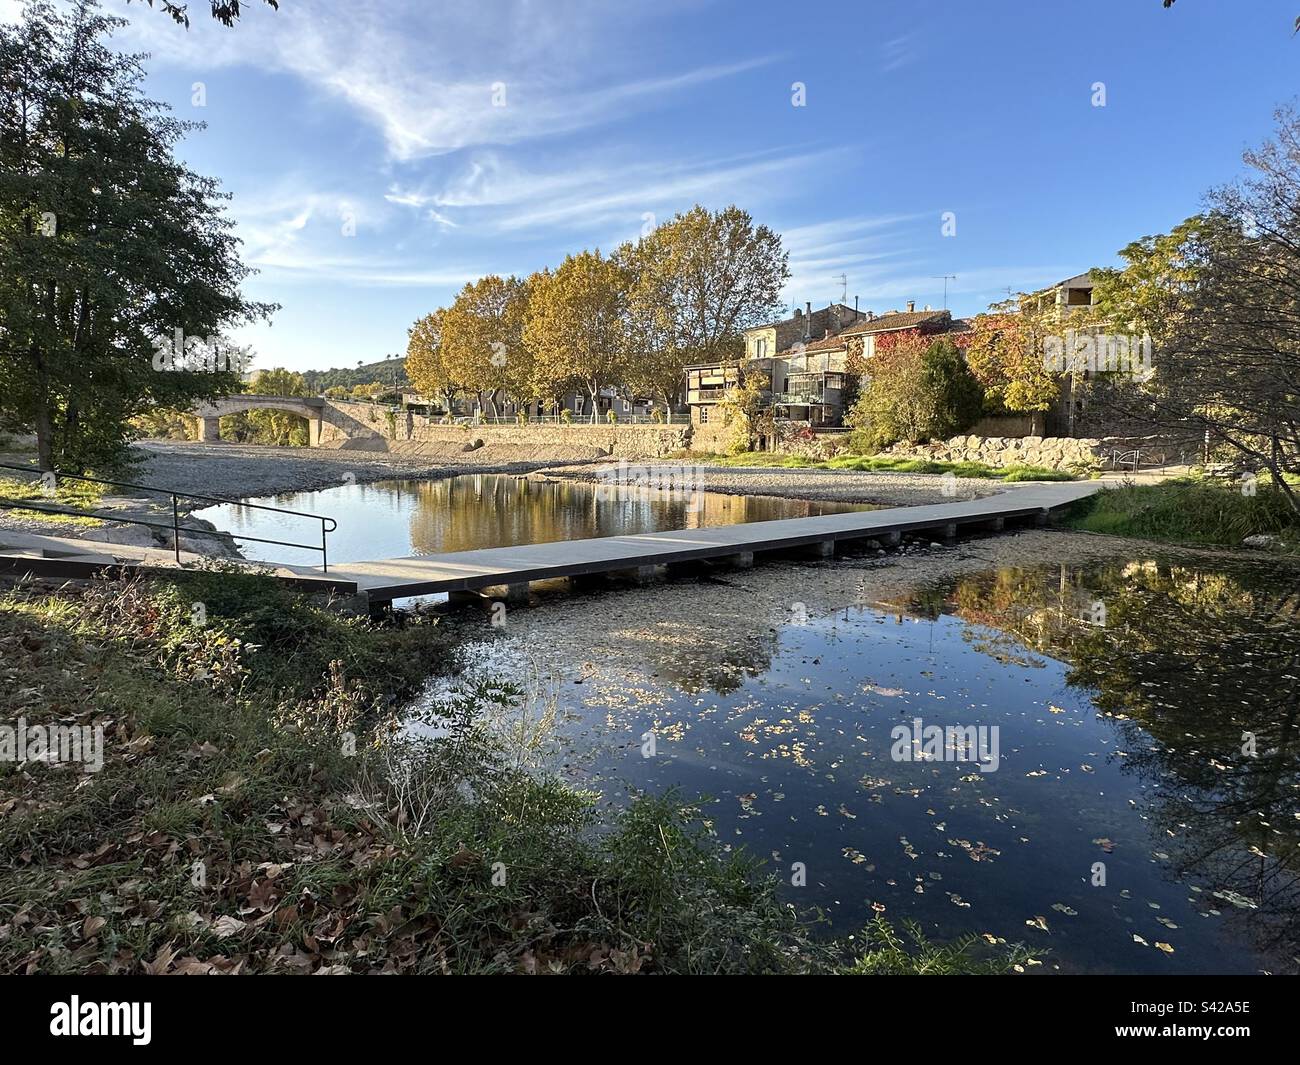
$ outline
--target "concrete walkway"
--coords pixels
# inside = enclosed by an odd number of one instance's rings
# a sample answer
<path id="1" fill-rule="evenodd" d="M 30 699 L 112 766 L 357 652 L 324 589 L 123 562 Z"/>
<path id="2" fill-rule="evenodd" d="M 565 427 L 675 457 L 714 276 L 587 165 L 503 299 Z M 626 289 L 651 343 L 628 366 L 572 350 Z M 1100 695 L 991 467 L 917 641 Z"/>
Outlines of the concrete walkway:
<path id="1" fill-rule="evenodd" d="M 943 538 L 953 538 L 963 526 L 999 530 L 1009 522 L 1046 524 L 1051 512 L 1103 489 L 1101 481 L 1030 483 L 986 497 L 936 504 L 739 524 L 703 529 L 605 537 L 333 565 L 327 575 L 314 567 L 271 566 L 274 577 L 317 590 L 365 596 L 371 609 L 381 608 L 395 599 L 444 592 L 454 596 L 505 586 L 507 599 L 525 598 L 529 582 L 612 573 L 649 577 L 659 566 L 723 559 L 740 566 L 752 565 L 756 554 L 804 550 L 816 557 L 831 557 L 840 541 L 873 539 L 896 544 L 904 533 L 925 532 Z M 86 577 L 98 572 L 175 569 L 170 550 L 15 532 L 0 532 L 0 569 L 60 577 Z M 184 566 L 211 559 L 182 551 Z"/>
<path id="2" fill-rule="evenodd" d="M 741 565 L 752 564 L 755 554 L 804 548 L 821 557 L 832 556 L 836 542 L 869 539 L 896 543 L 903 533 L 925 531 L 952 538 L 963 525 L 1000 530 L 1008 520 L 1045 523 L 1051 512 L 1102 489 L 1097 481 L 1028 484 L 983 498 L 948 503 L 738 524 L 704 529 L 615 536 L 342 564 L 331 569 L 331 577 L 352 580 L 374 605 L 400 598 L 442 592 L 471 592 L 505 585 L 514 599 L 524 596 L 529 582 L 619 572 L 645 577 L 653 567 L 712 559 L 730 559 Z"/>

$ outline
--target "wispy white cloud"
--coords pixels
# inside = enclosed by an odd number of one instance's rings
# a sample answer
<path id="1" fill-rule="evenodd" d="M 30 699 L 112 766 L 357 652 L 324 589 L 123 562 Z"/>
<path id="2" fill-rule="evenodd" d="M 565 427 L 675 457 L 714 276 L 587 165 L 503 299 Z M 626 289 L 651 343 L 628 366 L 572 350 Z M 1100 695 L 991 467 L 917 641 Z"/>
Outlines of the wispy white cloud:
<path id="1" fill-rule="evenodd" d="M 690 89 L 751 70 L 772 61 L 762 56 L 628 80 L 614 69 L 603 43 L 613 36 L 633 34 L 633 21 L 646 15 L 596 4 L 594 0 L 556 0 L 542 5 L 523 0 L 485 0 L 465 6 L 430 5 L 420 0 L 358 0 L 329 8 L 284 5 L 278 12 L 252 7 L 237 32 L 196 19 L 188 33 L 144 7 L 122 32 L 123 44 L 151 50 L 155 62 L 199 70 L 239 64 L 288 73 L 349 106 L 353 113 L 380 131 L 394 160 L 409 160 L 480 145 L 500 145 L 571 132 L 660 105 Z"/>
<path id="2" fill-rule="evenodd" d="M 915 61 L 919 53 L 915 33 L 909 32 L 885 41 L 880 46 L 880 69 L 882 73 L 893 72 Z"/>
<path id="3" fill-rule="evenodd" d="M 422 210 L 433 208 L 448 218 L 482 233 L 519 234 L 531 231 L 595 232 L 612 228 L 630 235 L 646 221 L 662 222 L 668 214 L 699 201 L 742 202 L 751 208 L 788 191 L 801 172 L 831 163 L 842 149 L 753 153 L 719 158 L 682 161 L 670 158 L 618 161 L 615 150 L 602 152 L 602 161 L 575 168 L 522 166 L 496 150 L 476 152 L 461 167 L 439 181 L 414 188 L 394 186 L 388 194 L 389 201 Z"/>

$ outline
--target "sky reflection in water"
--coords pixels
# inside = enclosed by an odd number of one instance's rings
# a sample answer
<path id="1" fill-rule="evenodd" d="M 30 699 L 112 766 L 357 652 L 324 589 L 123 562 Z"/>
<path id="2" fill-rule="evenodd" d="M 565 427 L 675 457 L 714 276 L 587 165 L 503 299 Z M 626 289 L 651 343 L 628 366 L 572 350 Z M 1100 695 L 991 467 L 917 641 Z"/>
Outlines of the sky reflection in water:
<path id="1" fill-rule="evenodd" d="M 1000 570 L 914 591 L 890 604 L 774 619 L 737 601 L 728 631 L 690 621 L 645 597 L 645 626 L 614 654 L 617 632 L 589 649 L 586 662 L 551 660 L 560 713 L 556 760 L 574 780 L 620 802 L 627 786 L 713 796 L 706 809 L 722 842 L 768 858 L 788 885 L 794 861 L 806 864 L 809 885 L 784 891 L 797 905 L 825 907 L 838 934 L 851 932 L 881 906 L 890 918 L 912 917 L 941 937 L 976 931 L 1051 949 L 1044 966 L 1069 971 L 1186 972 L 1295 972 L 1300 911 L 1296 849 L 1300 831 L 1298 577 L 1286 564 L 1231 568 L 1168 561 Z M 893 761 L 891 729 L 919 717 L 927 725 L 998 725 L 1001 767 L 983 775 L 969 762 Z M 644 760 L 639 737 L 653 727 L 658 756 Z M 1243 731 L 1256 735 L 1256 757 L 1243 754 Z M 1091 885 L 1096 862 L 1105 863 L 1106 886 Z M 728 596 L 728 588 L 700 586 L 700 596 Z M 508 643 L 494 668 L 510 672 Z M 1105 604 L 1105 626 L 1092 624 L 1098 602 Z"/>

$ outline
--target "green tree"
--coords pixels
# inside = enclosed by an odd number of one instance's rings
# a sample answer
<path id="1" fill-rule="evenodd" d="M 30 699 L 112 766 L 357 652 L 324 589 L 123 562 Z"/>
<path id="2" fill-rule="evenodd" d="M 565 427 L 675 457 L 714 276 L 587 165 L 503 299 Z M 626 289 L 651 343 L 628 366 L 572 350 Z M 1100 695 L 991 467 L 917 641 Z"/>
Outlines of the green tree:
<path id="1" fill-rule="evenodd" d="M 241 0 L 210 0 L 211 17 L 226 27 L 233 26 L 241 14 Z M 188 4 L 178 4 L 170 0 L 159 0 L 158 7 L 178 24 L 189 28 Z M 278 0 L 263 0 L 272 8 L 278 10 Z M 154 0 L 144 0 L 150 8 L 154 7 Z"/>
<path id="2" fill-rule="evenodd" d="M 142 94 L 140 59 L 111 52 L 105 41 L 122 20 L 103 16 L 92 0 L 79 0 L 69 11 L 38 0 L 25 5 L 21 22 L 0 30 L 0 427 L 34 429 L 42 469 L 107 468 L 124 461 L 133 417 L 156 405 L 186 410 L 197 399 L 237 390 L 243 355 L 222 339 L 228 327 L 269 315 L 273 307 L 244 300 L 239 285 L 250 272 L 239 261 L 231 221 L 223 214 L 216 182 L 193 173 L 173 157 L 176 142 L 198 124 L 178 121 Z"/>
<path id="3" fill-rule="evenodd" d="M 975 423 L 982 409 L 982 388 L 965 364 L 960 351 L 947 339 L 932 340 L 914 331 L 880 338 L 869 365 L 870 373 L 846 421 L 856 430 L 851 441 L 856 448 L 870 451 L 901 441 L 912 443 L 930 439 L 946 439 Z"/>
<path id="4" fill-rule="evenodd" d="M 1300 501 L 1292 480 L 1300 471 L 1300 319 L 1295 311 L 1300 284 L 1300 115 L 1288 107 L 1278 111 L 1276 137 L 1244 155 L 1247 170 L 1239 180 L 1207 195 L 1208 210 L 1165 235 L 1144 238 L 1122 250 L 1123 269 L 1102 272 L 1097 311 L 1112 329 L 1150 332 L 1154 340 L 1153 375 L 1143 386 L 1115 392 L 1106 401 L 1116 413 L 1143 421 L 1157 431 L 1203 434 L 1210 446 L 1233 456 L 1246 468 L 1266 470 L 1298 516 Z"/>

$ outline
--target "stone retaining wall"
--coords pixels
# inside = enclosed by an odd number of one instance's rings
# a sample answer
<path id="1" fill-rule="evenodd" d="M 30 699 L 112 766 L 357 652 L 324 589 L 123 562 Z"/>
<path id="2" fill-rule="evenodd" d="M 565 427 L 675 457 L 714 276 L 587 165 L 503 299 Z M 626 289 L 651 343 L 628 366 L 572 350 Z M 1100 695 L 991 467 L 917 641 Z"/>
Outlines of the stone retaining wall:
<path id="1" fill-rule="evenodd" d="M 920 445 L 896 445 L 885 451 L 886 455 L 924 458 L 946 462 L 980 462 L 992 467 L 1027 465 L 1057 470 L 1094 468 L 1100 464 L 1101 456 L 1110 452 L 1109 446 L 1102 440 L 1035 436 L 1023 437 L 983 437 L 971 435 L 954 437 L 946 441 Z"/>
<path id="2" fill-rule="evenodd" d="M 327 420 L 321 436 L 321 446 L 346 450 L 387 451 L 401 454 L 451 459 L 468 452 L 481 452 L 477 459 L 504 461 L 590 459 L 605 456 L 633 458 L 659 458 L 690 445 L 691 425 L 684 423 L 669 425 L 645 424 L 522 424 L 446 425 L 436 418 L 399 411 L 392 414 L 382 408 L 363 404 L 331 404 L 351 418 L 346 435 Z"/>

